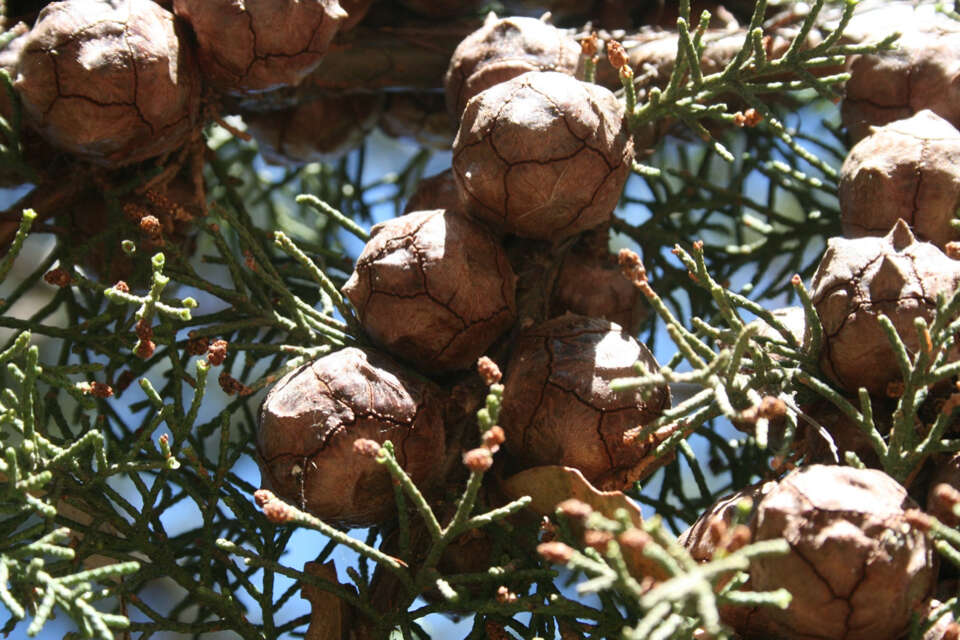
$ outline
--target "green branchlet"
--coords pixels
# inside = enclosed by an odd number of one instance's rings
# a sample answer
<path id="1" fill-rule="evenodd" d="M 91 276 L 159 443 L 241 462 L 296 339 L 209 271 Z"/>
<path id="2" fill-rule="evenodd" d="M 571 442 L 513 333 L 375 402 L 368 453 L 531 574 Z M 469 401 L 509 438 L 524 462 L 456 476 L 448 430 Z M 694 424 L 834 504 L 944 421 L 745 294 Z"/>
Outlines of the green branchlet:
<path id="1" fill-rule="evenodd" d="M 950 359 L 950 352 L 954 347 L 956 332 L 960 327 L 960 292 L 955 292 L 951 297 L 938 299 L 933 319 L 929 324 L 922 318 L 916 318 L 914 327 L 921 348 L 915 353 L 910 353 L 890 319 L 882 314 L 877 318 L 886 335 L 901 372 L 903 387 L 892 415 L 892 423 L 886 436 L 881 435 L 874 416 L 872 401 L 865 389 L 859 389 L 859 409 L 829 385 L 804 372 L 795 377 L 798 382 L 831 402 L 861 429 L 871 443 L 887 473 L 902 482 L 909 478 L 930 455 L 940 452 L 960 450 L 960 443 L 943 438 L 957 411 L 953 403 L 948 402 L 943 410 L 938 412 L 932 423 L 919 430 L 917 424 L 925 424 L 919 415 L 931 388 L 935 385 L 951 378 L 960 370 Z"/>
<path id="2" fill-rule="evenodd" d="M 53 615 L 55 606 L 66 612 L 86 637 L 112 639 L 115 630 L 128 627 L 127 617 L 99 611 L 90 603 L 115 595 L 114 588 L 95 589 L 94 584 L 116 585 L 118 579 L 135 573 L 141 568 L 138 561 L 115 562 L 86 569 L 74 563 L 77 556 L 73 543 L 90 521 L 76 521 L 76 511 L 68 519 L 61 516 L 61 506 L 54 499 L 68 478 L 83 478 L 93 486 L 120 472 L 119 465 L 108 463 L 103 433 L 92 430 L 65 447 L 43 434 L 36 423 L 37 380 L 42 377 L 44 368 L 38 361 L 37 348 L 29 346 L 31 335 L 27 331 L 0 355 L 0 362 L 12 368 L 19 359 L 21 394 L 0 399 L 0 409 L 6 432 L 16 434 L 19 445 L 5 447 L 0 465 L 0 488 L 5 516 L 36 516 L 46 522 L 38 528 L 47 532 L 33 539 L 35 527 L 26 526 L 23 517 L 4 520 L 0 525 L 5 534 L 0 545 L 0 600 L 11 615 L 7 630 L 29 615 L 31 619 L 26 631 L 29 636 L 37 636 Z M 70 381 L 57 376 L 53 382 L 72 387 Z M 53 528 L 54 521 L 72 526 Z"/>
<path id="3" fill-rule="evenodd" d="M 703 564 L 696 562 L 689 553 L 664 527 L 659 517 L 646 521 L 637 530 L 625 513 L 613 520 L 593 512 L 585 524 L 590 529 L 608 532 L 614 536 L 602 551 L 590 548 L 572 551 L 567 567 L 587 578 L 576 587 L 579 593 L 615 592 L 628 606 L 641 612 L 637 625 L 622 629 L 623 637 L 641 640 L 652 637 L 673 638 L 682 630 L 688 633 L 699 627 L 717 638 L 729 638 L 729 631 L 721 624 L 718 609 L 719 602 L 749 607 L 762 606 L 787 607 L 790 601 L 790 594 L 782 590 L 772 592 L 738 591 L 732 589 L 743 580 L 720 586 L 721 582 L 747 570 L 751 559 L 771 555 L 780 555 L 789 552 L 789 547 L 784 540 L 768 540 L 753 543 L 731 553 L 720 552 L 715 559 Z M 642 555 L 658 566 L 666 576 L 649 589 L 642 588 L 622 549 L 623 540 L 643 538 Z"/>
<path id="4" fill-rule="evenodd" d="M 848 74 L 836 74 L 817 78 L 810 70 L 827 65 L 842 65 L 847 55 L 875 53 L 892 47 L 896 34 L 877 43 L 851 46 L 838 44 L 840 36 L 852 17 L 856 2 L 848 2 L 844 4 L 838 27 L 813 46 L 806 46 L 810 32 L 817 26 L 825 0 L 814 2 L 783 55 L 771 60 L 765 53 L 762 24 L 767 2 L 761 0 L 756 6 L 740 49 L 723 69 L 708 75 L 704 74 L 701 61 L 705 51 L 704 30 L 710 14 L 702 15 L 696 32 L 691 35 L 689 10 L 685 11 L 682 2 L 678 22 L 678 45 L 673 68 L 667 84 L 661 89 L 655 87 L 650 90 L 644 103 L 628 108 L 627 115 L 632 129 L 669 118 L 684 121 L 708 141 L 713 137 L 698 121 L 705 118 L 731 119 L 732 115 L 721 116 L 721 112 L 703 108 L 703 104 L 711 104 L 735 96 L 758 112 L 771 132 L 785 142 L 793 152 L 829 176 L 836 177 L 836 170 L 799 144 L 779 119 L 759 97 L 765 93 L 811 89 L 821 96 L 833 99 L 838 93 L 832 88 L 848 79 Z M 734 157 L 720 142 L 714 141 L 715 151 L 732 162 Z M 784 76 L 795 78 L 785 81 Z"/>
<path id="5" fill-rule="evenodd" d="M 675 449 L 686 435 L 713 418 L 723 416 L 733 421 L 752 423 L 758 444 L 766 446 L 768 425 L 772 416 L 756 412 L 765 397 L 780 398 L 784 413 L 792 413 L 792 424 L 796 424 L 796 409 L 791 397 L 796 391 L 789 376 L 780 375 L 781 369 L 792 367 L 799 371 L 816 368 L 815 359 L 774 315 L 747 298 L 724 287 L 713 278 L 705 262 L 703 243 L 695 243 L 691 254 L 676 245 L 674 250 L 695 283 L 708 291 L 715 305 L 720 327 L 699 318 L 693 318 L 694 331 L 687 329 L 668 308 L 648 282 L 642 283 L 641 289 L 666 326 L 667 332 L 693 370 L 681 374 L 675 373 L 671 365 L 654 372 L 645 371 L 638 362 L 640 377 L 616 379 L 610 384 L 613 389 L 653 389 L 677 382 L 698 386 L 700 390 L 644 427 L 640 437 L 668 426 L 677 427 L 675 434 L 659 445 L 656 453 L 661 456 Z M 752 313 L 780 336 L 774 340 L 758 338 L 759 325 L 746 323 L 741 317 L 742 312 Z M 780 361 L 773 360 L 769 346 L 776 345 Z M 794 436 L 788 425 L 787 444 Z"/>

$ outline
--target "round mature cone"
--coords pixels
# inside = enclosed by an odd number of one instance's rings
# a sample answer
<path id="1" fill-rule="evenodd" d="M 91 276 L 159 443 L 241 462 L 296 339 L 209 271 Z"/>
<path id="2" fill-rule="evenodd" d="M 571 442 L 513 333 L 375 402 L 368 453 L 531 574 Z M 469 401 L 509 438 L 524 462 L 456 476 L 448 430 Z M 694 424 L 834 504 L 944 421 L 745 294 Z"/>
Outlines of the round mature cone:
<path id="1" fill-rule="evenodd" d="M 257 141 L 265 160 L 272 164 L 299 164 L 337 160 L 361 145 L 366 136 L 374 127 L 382 109 L 383 98 L 380 94 L 365 93 L 361 94 L 331 95 L 279 111 L 249 112 L 243 115 L 249 132 Z"/>
<path id="2" fill-rule="evenodd" d="M 633 146 L 623 115 L 623 107 L 611 91 L 557 72 L 531 72 L 497 85 L 477 95 L 467 106 L 454 146 L 453 167 L 464 204 L 469 211 L 501 231 L 531 238 L 559 240 L 608 222 L 619 199 L 631 167 Z"/>
<path id="3" fill-rule="evenodd" d="M 515 319 L 515 277 L 503 249 L 494 237 L 481 225 L 452 211 L 430 210 L 411 213 L 376 225 L 371 229 L 371 237 L 357 261 L 354 272 L 342 289 L 358 312 L 362 325 L 372 338 L 393 354 L 412 363 L 426 373 L 471 368 L 490 345 L 512 325 Z"/>
<path id="4" fill-rule="evenodd" d="M 906 11 L 909 15 L 891 21 L 883 11 L 872 12 L 880 22 L 871 24 L 871 13 L 865 14 L 863 27 L 873 26 L 871 41 L 896 30 L 902 32 L 893 50 L 877 54 L 852 56 L 848 62 L 849 77 L 841 110 L 842 118 L 854 143 L 869 134 L 871 126 L 878 126 L 908 117 L 924 109 L 929 109 L 960 128 L 960 24 L 944 19 L 929 7 L 916 10 L 896 6 L 898 13 Z"/>
<path id="5" fill-rule="evenodd" d="M 389 93 L 387 105 L 378 122 L 380 129 L 389 137 L 411 140 L 419 145 L 445 151 L 450 149 L 456 132 L 452 127 L 443 104 L 443 97 L 438 93 L 412 92 Z"/>
<path id="6" fill-rule="evenodd" d="M 419 487 L 426 488 L 438 481 L 445 445 L 441 397 L 433 386 L 405 370 L 386 356 L 355 348 L 347 348 L 308 363 L 284 376 L 268 393 L 260 409 L 257 446 L 263 486 L 329 523 L 347 526 L 370 526 L 390 517 L 395 508 L 391 477 L 387 469 L 373 458 L 354 452 L 354 440 L 362 438 L 382 443 L 389 439 L 394 445 L 398 461 Z"/>
<path id="7" fill-rule="evenodd" d="M 420 180 L 415 191 L 410 197 L 405 206 L 404 213 L 436 209 L 445 209 L 457 212 L 461 208 L 460 201 L 455 179 L 451 168 L 440 173 Z"/>
<path id="8" fill-rule="evenodd" d="M 930 322 L 935 312 L 938 293 L 950 296 L 960 285 L 960 262 L 951 260 L 932 244 L 917 241 L 904 221 L 900 219 L 884 238 L 869 237 L 857 239 L 832 238 L 814 276 L 812 287 L 812 297 L 823 326 L 824 344 L 820 359 L 821 369 L 839 386 L 854 394 L 860 386 L 877 396 L 887 395 L 889 383 L 899 382 L 901 377 L 896 357 L 877 317 L 882 313 L 891 320 L 908 351 L 916 353 L 920 342 L 913 322 L 920 316 Z M 957 358 L 957 347 L 952 347 L 950 360 Z"/>
<path id="9" fill-rule="evenodd" d="M 108 167 L 132 163 L 176 149 L 188 139 L 199 119 L 200 77 L 189 48 L 182 47 L 173 14 L 149 0 L 69 0 L 48 4 L 42 11 L 24 43 L 15 85 L 22 99 L 26 120 L 54 145 Z"/>
<path id="10" fill-rule="evenodd" d="M 811 465 L 789 474 L 761 500 L 755 511 L 754 540 L 785 538 L 790 545 L 789 554 L 759 557 L 751 561 L 750 576 L 751 588 L 758 591 L 786 588 L 793 596 L 789 608 L 759 607 L 743 620 L 734 621 L 736 631 L 747 637 L 775 637 L 787 640 L 831 639 L 842 640 L 896 640 L 906 629 L 913 614 L 930 596 L 936 579 L 936 560 L 933 546 L 924 533 L 911 527 L 904 511 L 918 508 L 902 486 L 881 471 L 837 466 Z"/>
<path id="11" fill-rule="evenodd" d="M 540 20 L 522 17 L 510 17 L 499 19 L 491 12 L 482 27 L 465 38 L 457 47 L 451 59 L 444 81 L 448 111 L 455 122 L 459 121 L 469 100 L 486 89 L 530 71 L 557 71 L 571 76 L 577 71 L 581 46 L 568 34 Z"/>
<path id="12" fill-rule="evenodd" d="M 590 482 L 602 489 L 623 489 L 650 473 L 667 460 L 655 458 L 652 451 L 658 442 L 654 438 L 639 441 L 633 437 L 645 425 L 660 415 L 670 404 L 669 388 L 656 389 L 645 400 L 638 390 L 615 392 L 608 385 L 615 378 L 635 376 L 634 362 L 640 361 L 652 372 L 659 367 L 649 350 L 624 332 L 620 326 L 605 320 L 567 314 L 526 330 L 517 340 L 505 376 L 505 386 L 500 423 L 506 434 L 505 446 L 524 466 L 563 465 L 578 468 Z"/>
<path id="13" fill-rule="evenodd" d="M 646 307 L 639 304 L 639 291 L 628 278 L 624 276 L 618 265 L 617 258 L 610 253 L 607 247 L 608 230 L 604 228 L 584 235 L 564 257 L 555 282 L 550 305 L 550 313 L 555 316 L 570 312 L 591 317 L 604 318 L 620 325 L 630 333 L 635 332 L 646 315 Z"/>
<path id="14" fill-rule="evenodd" d="M 885 235 L 899 217 L 907 221 L 919 239 L 931 242 L 944 249 L 947 243 L 960 238 L 960 234 L 950 224 L 960 204 L 960 133 L 948 122 L 929 110 L 924 110 L 909 118 L 896 121 L 876 129 L 852 148 L 841 169 L 839 195 L 844 235 L 851 237 L 870 235 Z"/>
<path id="15" fill-rule="evenodd" d="M 200 63 L 207 81 L 218 90 L 239 95 L 296 85 L 319 64 L 331 41 L 347 15 L 337 0 L 261 0 L 242 2 L 235 0 L 174 0 L 174 11 L 191 25 L 196 36 Z"/>

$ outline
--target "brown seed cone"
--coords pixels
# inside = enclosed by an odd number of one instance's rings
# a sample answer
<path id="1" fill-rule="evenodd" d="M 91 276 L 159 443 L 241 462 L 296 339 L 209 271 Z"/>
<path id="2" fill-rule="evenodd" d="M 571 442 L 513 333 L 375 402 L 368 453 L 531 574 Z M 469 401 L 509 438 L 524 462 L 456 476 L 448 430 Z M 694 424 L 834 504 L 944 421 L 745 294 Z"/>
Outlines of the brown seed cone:
<path id="1" fill-rule="evenodd" d="M 576 72 L 580 55 L 580 46 L 570 35 L 538 19 L 521 17 L 498 18 L 491 12 L 482 27 L 465 38 L 454 51 L 444 81 L 448 113 L 455 122 L 459 122 L 469 100 L 488 88 L 530 71 L 557 71 L 571 76 Z"/>
<path id="2" fill-rule="evenodd" d="M 22 99 L 26 121 L 54 145 L 102 165 L 113 167 L 133 163 L 176 149 L 188 139 L 199 120 L 200 79 L 190 49 L 182 46 L 173 15 L 150 0 L 67 0 L 46 5 L 28 36 L 22 51 L 16 85 Z"/>
<path id="3" fill-rule="evenodd" d="M 960 133 L 948 122 L 930 110 L 924 110 L 911 117 L 878 128 L 852 148 L 841 169 L 839 190 L 844 236 L 861 237 L 867 235 L 886 235 L 899 217 L 907 221 L 918 238 L 933 243 L 943 250 L 948 242 L 960 239 L 960 232 L 952 228 L 950 223 L 960 205 Z"/>
<path id="4" fill-rule="evenodd" d="M 505 447 L 526 467 L 541 465 L 563 465 L 578 468 L 590 482 L 604 490 L 625 488 L 659 466 L 651 463 L 652 449 L 657 443 L 632 439 L 642 426 L 659 416 L 670 404 L 670 390 L 664 386 L 645 400 L 637 390 L 614 392 L 608 386 L 614 378 L 637 375 L 633 365 L 638 360 L 655 372 L 658 366 L 650 351 L 609 321 L 568 314 L 540 324 L 524 332 L 516 341 L 504 380 L 505 389 L 500 422 L 506 434 Z"/>
<path id="5" fill-rule="evenodd" d="M 359 94 L 330 95 L 280 111 L 250 112 L 243 114 L 249 132 L 257 141 L 264 158 L 268 163 L 280 165 L 330 161 L 340 158 L 361 145 L 366 136 L 375 126 L 383 105 L 383 96 L 371 93 Z"/>
<path id="6" fill-rule="evenodd" d="M 622 105 L 610 91 L 594 84 L 583 83 L 570 76 L 554 72 L 531 72 L 483 91 L 468 103 L 454 146 L 453 168 L 466 210 L 504 232 L 537 239 L 560 240 L 608 222 L 631 169 L 634 148 L 624 119 Z"/>
<path id="7" fill-rule="evenodd" d="M 445 110 L 443 96 L 436 92 L 405 92 L 388 94 L 387 105 L 380 117 L 378 124 L 381 130 L 390 137 L 409 140 L 419 145 L 445 151 L 451 148 L 456 133 Z"/>
<path id="8" fill-rule="evenodd" d="M 880 471 L 835 466 L 811 465 L 789 474 L 758 503 L 753 527 L 755 540 L 785 538 L 792 548 L 786 555 L 761 557 L 751 561 L 750 578 L 752 588 L 758 591 L 785 588 L 794 596 L 787 610 L 760 606 L 734 628 L 747 638 L 772 636 L 789 640 L 831 639 L 844 640 L 895 640 L 905 631 L 913 613 L 930 596 L 936 579 L 936 553 L 924 533 L 910 527 L 904 512 L 917 506 L 903 487 Z"/>
<path id="9" fill-rule="evenodd" d="M 393 354 L 414 364 L 419 370 L 430 373 L 472 368 L 490 345 L 512 325 L 515 319 L 515 277 L 503 249 L 492 235 L 479 224 L 452 211 L 431 210 L 411 213 L 376 225 L 343 291 L 357 310 L 361 323 L 373 339 Z"/>
<path id="10" fill-rule="evenodd" d="M 347 14 L 336 0 L 259 0 L 245 3 L 234 0 L 174 0 L 174 12 L 191 25 L 196 37 L 200 64 L 207 82 L 220 91 L 238 95 L 296 85 L 318 65 Z"/>
<path id="11" fill-rule="evenodd" d="M 843 121 L 853 143 L 869 135 L 871 126 L 878 126 L 908 117 L 924 109 L 930 109 L 956 127 L 960 126 L 960 25 L 933 11 L 931 6 L 914 8 L 891 4 L 889 8 L 880 4 L 877 11 L 864 13 L 860 23 L 854 22 L 852 34 L 869 32 L 873 41 L 896 30 L 902 33 L 893 50 L 877 54 L 853 56 L 846 63 L 851 76 L 846 85 L 841 111 Z"/>
<path id="12" fill-rule="evenodd" d="M 623 275 L 616 258 L 607 248 L 608 229 L 603 228 L 585 234 L 565 256 L 557 276 L 550 305 L 551 316 L 559 316 L 566 312 L 597 318 L 604 318 L 619 325 L 633 335 L 647 315 L 647 307 L 641 305 L 639 291 L 628 278 Z"/>
<path id="13" fill-rule="evenodd" d="M 436 209 L 444 209 L 458 212 L 461 208 L 459 194 L 454 176 L 451 168 L 440 173 L 420 180 L 416 189 L 407 202 L 403 212 L 405 214 L 417 211 L 422 211 Z"/>
<path id="14" fill-rule="evenodd" d="M 347 526 L 370 526 L 390 517 L 395 508 L 391 476 L 383 465 L 354 451 L 354 440 L 364 438 L 382 443 L 389 439 L 394 445 L 398 461 L 419 487 L 427 489 L 438 481 L 445 447 L 442 400 L 434 386 L 412 375 L 386 356 L 355 348 L 347 348 L 306 364 L 283 377 L 269 392 L 260 408 L 257 447 L 263 486 L 327 522 Z"/>
<path id="15" fill-rule="evenodd" d="M 884 314 L 891 320 L 908 351 L 915 353 L 921 347 L 913 321 L 920 316 L 931 322 L 939 293 L 950 295 L 960 284 L 960 263 L 949 259 L 931 243 L 917 242 L 906 223 L 900 220 L 884 238 L 869 237 L 857 239 L 832 238 L 814 276 L 811 294 L 824 328 L 824 345 L 820 359 L 821 369 L 839 386 L 854 395 L 860 386 L 877 396 L 886 396 L 889 383 L 900 382 L 901 375 L 894 352 L 878 320 L 878 314 Z M 957 347 L 952 347 L 950 360 L 957 359 Z"/>

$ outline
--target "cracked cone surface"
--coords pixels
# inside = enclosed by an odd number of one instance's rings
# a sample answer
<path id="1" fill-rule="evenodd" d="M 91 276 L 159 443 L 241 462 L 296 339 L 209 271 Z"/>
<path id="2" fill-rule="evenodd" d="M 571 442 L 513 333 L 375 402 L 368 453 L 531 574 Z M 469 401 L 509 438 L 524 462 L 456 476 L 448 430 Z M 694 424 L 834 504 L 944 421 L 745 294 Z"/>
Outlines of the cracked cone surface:
<path id="1" fill-rule="evenodd" d="M 932 321 L 939 293 L 950 295 L 960 284 L 960 262 L 951 260 L 932 244 L 917 241 L 904 221 L 900 220 L 884 238 L 831 239 L 813 280 L 811 295 L 824 329 L 824 344 L 820 359 L 821 369 L 844 390 L 855 394 L 860 386 L 877 396 L 886 395 L 889 383 L 900 382 L 901 374 L 893 349 L 878 320 L 881 313 L 890 319 L 909 352 L 916 353 L 920 346 L 913 320 L 920 318 Z M 954 360 L 958 354 L 954 345 L 949 359 Z"/>
<path id="2" fill-rule="evenodd" d="M 382 443 L 389 439 L 394 445 L 397 459 L 417 485 L 426 489 L 437 482 L 445 447 L 441 397 L 431 384 L 413 376 L 392 360 L 374 352 L 349 347 L 306 364 L 284 376 L 269 392 L 260 409 L 257 447 L 263 487 L 329 523 L 350 526 L 371 526 L 391 516 L 395 509 L 391 476 L 383 465 L 354 451 L 354 440 L 364 438 Z"/>
<path id="3" fill-rule="evenodd" d="M 609 221 L 630 171 L 634 148 L 623 115 L 623 107 L 611 91 L 557 72 L 531 72 L 485 90 L 468 103 L 454 146 L 453 169 L 466 210 L 500 231 L 530 238 L 560 240 Z"/>
<path id="4" fill-rule="evenodd" d="M 900 120 L 877 129 L 854 146 L 841 167 L 839 194 L 844 236 L 859 237 L 870 235 L 886 235 L 899 217 L 906 221 L 920 240 L 932 242 L 943 250 L 948 242 L 958 239 L 960 235 L 950 224 L 960 204 L 960 133 L 948 122 L 930 110 L 924 110 L 909 118 Z"/>
<path id="5" fill-rule="evenodd" d="M 754 541 L 785 537 L 792 549 L 787 555 L 756 558 L 750 563 L 751 588 L 759 591 L 786 587 L 793 595 L 790 606 L 783 611 L 774 607 L 758 607 L 737 630 L 747 638 L 775 636 L 791 640 L 833 639 L 840 640 L 894 640 L 904 633 L 913 613 L 930 595 L 936 575 L 936 561 L 933 546 L 923 533 L 911 527 L 905 519 L 905 510 L 918 507 L 903 487 L 881 471 L 812 464 L 790 474 L 763 497 L 756 509 Z"/>
<path id="6" fill-rule="evenodd" d="M 237 95 L 259 92 L 296 85 L 319 64 L 348 13 L 335 0 L 174 0 L 174 12 L 191 25 L 196 36 L 200 63 L 207 81 L 218 90 Z"/>
<path id="7" fill-rule="evenodd" d="M 98 163 L 113 167 L 132 163 L 176 149 L 188 139 L 199 119 L 200 77 L 189 49 L 181 46 L 173 14 L 149 0 L 69 0 L 48 4 L 42 11 L 24 43 L 15 85 L 22 99 L 26 121 L 54 145 Z"/>
<path id="8" fill-rule="evenodd" d="M 469 35 L 458 45 L 452 56 L 444 81 L 447 109 L 452 119 L 458 123 L 469 100 L 484 90 L 530 71 L 556 71 L 572 76 L 577 70 L 580 54 L 580 46 L 572 37 L 553 26 L 537 19 L 526 17 L 506 17 L 498 20 L 494 14 L 490 14 L 482 27 Z"/>
<path id="9" fill-rule="evenodd" d="M 343 291 L 357 310 L 361 323 L 374 340 L 396 356 L 413 363 L 423 372 L 437 372 L 471 368 L 492 343 L 512 325 L 516 314 L 514 274 L 503 249 L 493 236 L 479 224 L 454 212 L 436 209 L 411 213 L 376 225 Z"/>
<path id="10" fill-rule="evenodd" d="M 652 451 L 665 435 L 656 433 L 641 442 L 631 437 L 644 425 L 655 419 L 671 404 L 667 387 L 659 388 L 646 400 L 638 390 L 615 392 L 608 386 L 612 379 L 637 375 L 632 365 L 639 360 L 651 371 L 657 371 L 658 365 L 649 350 L 624 332 L 620 326 L 605 320 L 567 314 L 529 329 L 519 337 L 505 375 L 501 425 L 506 433 L 505 447 L 527 467 L 542 465 L 563 465 L 576 468 L 592 483 L 602 489 L 623 489 L 667 462 L 667 456 L 655 458 Z"/>
<path id="11" fill-rule="evenodd" d="M 854 24 L 849 34 L 856 38 L 858 33 L 875 34 L 897 31 L 902 33 L 893 50 L 874 54 L 852 56 L 846 65 L 851 75 L 845 86 L 845 95 L 841 108 L 842 119 L 852 141 L 856 142 L 870 134 L 871 128 L 909 117 L 925 109 L 930 109 L 956 126 L 960 125 L 960 24 L 932 10 L 931 6 L 913 8 L 891 3 L 887 14 L 883 3 L 878 3 L 879 11 L 861 13 L 863 25 Z"/>

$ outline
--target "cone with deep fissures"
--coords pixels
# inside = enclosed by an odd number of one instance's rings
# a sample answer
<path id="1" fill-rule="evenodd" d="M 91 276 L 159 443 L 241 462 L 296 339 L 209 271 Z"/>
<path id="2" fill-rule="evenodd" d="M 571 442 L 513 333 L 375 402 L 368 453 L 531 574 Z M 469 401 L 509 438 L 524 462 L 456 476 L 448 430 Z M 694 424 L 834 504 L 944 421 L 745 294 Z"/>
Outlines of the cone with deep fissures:
<path id="1" fill-rule="evenodd" d="M 436 209 L 411 213 L 376 225 L 343 291 L 357 310 L 361 324 L 374 340 L 392 354 L 415 365 L 421 372 L 432 373 L 471 368 L 494 340 L 510 328 L 516 317 L 515 277 L 504 250 L 493 235 L 478 223 L 453 211 Z"/>
<path id="2" fill-rule="evenodd" d="M 468 36 L 458 45 L 451 58 L 444 82 L 448 112 L 455 122 L 459 121 L 469 100 L 484 90 L 530 71 L 555 71 L 572 75 L 577 71 L 581 47 L 571 36 L 543 21 L 526 17 L 508 17 L 499 19 L 491 12 L 482 27 Z"/>
<path id="3" fill-rule="evenodd" d="M 960 285 L 960 263 L 949 258 L 932 244 L 916 240 L 906 223 L 901 218 L 886 236 L 854 239 L 832 238 L 814 276 L 811 295 L 823 325 L 824 341 L 819 363 L 825 374 L 848 393 L 856 394 L 859 387 L 865 387 L 872 395 L 883 396 L 892 390 L 888 386 L 901 381 L 901 374 L 894 351 L 878 319 L 881 313 L 890 319 L 909 352 L 916 353 L 921 344 L 913 321 L 922 317 L 929 323 L 934 316 L 938 294 L 951 295 Z M 957 359 L 957 346 L 952 346 L 949 360 Z"/>
<path id="4" fill-rule="evenodd" d="M 891 3 L 888 12 L 884 4 L 877 4 L 875 10 L 864 12 L 860 20 L 854 19 L 848 36 L 857 37 L 858 33 L 870 34 L 870 41 L 876 41 L 882 36 L 898 30 L 901 34 L 892 50 L 866 55 L 850 56 L 847 65 L 851 76 L 845 86 L 845 95 L 841 107 L 842 119 L 853 143 L 870 134 L 871 128 L 909 117 L 924 109 L 930 109 L 955 126 L 960 126 L 960 24 L 933 10 L 931 3 L 914 9 Z"/>
<path id="5" fill-rule="evenodd" d="M 755 558 L 751 561 L 749 588 L 759 591 L 786 588 L 793 596 L 787 610 L 774 607 L 738 608 L 721 613 L 744 639 L 780 637 L 786 640 L 832 639 L 839 640 L 894 640 L 904 633 L 915 610 L 922 606 L 931 593 L 936 579 L 936 556 L 933 545 L 924 532 L 911 527 L 906 511 L 918 508 L 902 486 L 879 470 L 811 464 L 788 475 L 758 501 L 750 526 L 755 541 L 785 538 L 791 547 L 789 553 Z"/>
<path id="6" fill-rule="evenodd" d="M 563 465 L 579 469 L 590 482 L 602 489 L 623 489 L 667 462 L 667 456 L 655 457 L 653 451 L 663 434 L 654 434 L 642 440 L 635 437 L 643 426 L 658 417 L 670 404 L 670 392 L 665 386 L 645 397 L 636 389 L 614 392 L 609 385 L 615 378 L 635 376 L 634 362 L 640 361 L 652 372 L 659 368 L 650 351 L 624 332 L 620 326 L 605 320 L 568 314 L 530 328 L 519 336 L 505 374 L 503 403 L 500 423 L 506 434 L 505 447 L 526 467 L 541 465 Z"/>
<path id="7" fill-rule="evenodd" d="M 931 242 L 943 250 L 947 243 L 960 238 L 960 233 L 950 225 L 960 204 L 960 133 L 948 122 L 930 110 L 924 110 L 911 117 L 877 128 L 853 147 L 842 165 L 838 192 L 844 233 L 847 237 L 861 237 L 867 235 L 885 235 L 900 217 L 908 222 L 918 239 Z"/>
<path id="8" fill-rule="evenodd" d="M 41 12 L 23 45 L 15 85 L 21 97 L 26 121 L 53 145 L 110 168 L 133 163 L 174 150 L 187 141 L 199 120 L 200 77 L 188 46 L 183 46 L 173 14 L 149 0 L 126 0 L 118 3 L 105 0 L 68 0 L 49 4 Z"/>
<path id="9" fill-rule="evenodd" d="M 499 231 L 535 239 L 560 240 L 609 222 L 631 168 L 633 147 L 620 102 L 610 91 L 598 85 L 580 82 L 571 76 L 554 72 L 531 72 L 489 88 L 469 101 L 454 144 L 453 169 L 466 210 Z"/>
<path id="10" fill-rule="evenodd" d="M 190 24 L 196 37 L 200 63 L 206 80 L 213 87 L 228 94 L 241 95 L 296 85 L 319 64 L 342 23 L 348 16 L 337 0 L 258 0 L 254 2 L 238 2 L 234 0 L 174 0 L 174 12 Z"/>
<path id="11" fill-rule="evenodd" d="M 389 439 L 395 447 L 397 459 L 419 488 L 427 490 L 440 479 L 445 445 L 442 398 L 437 388 L 408 372 L 388 357 L 366 350 L 347 348 L 308 363 L 284 376 L 269 392 L 260 408 L 257 448 L 263 486 L 328 523 L 349 526 L 372 526 L 391 516 L 396 511 L 391 476 L 384 466 L 354 450 L 354 440 L 362 438 L 382 443 Z"/>

